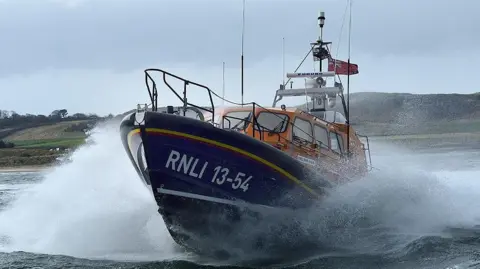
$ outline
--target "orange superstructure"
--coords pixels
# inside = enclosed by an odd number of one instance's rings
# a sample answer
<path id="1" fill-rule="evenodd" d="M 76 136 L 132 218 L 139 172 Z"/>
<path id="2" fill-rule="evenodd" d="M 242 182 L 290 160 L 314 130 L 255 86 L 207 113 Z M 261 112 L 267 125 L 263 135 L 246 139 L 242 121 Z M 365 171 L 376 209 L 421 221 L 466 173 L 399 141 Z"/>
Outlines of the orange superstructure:
<path id="1" fill-rule="evenodd" d="M 288 154 L 307 165 L 321 167 L 330 171 L 339 173 L 348 170 L 363 174 L 368 170 L 368 164 L 365 152 L 366 148 L 351 126 L 347 133 L 347 125 L 343 123 L 329 122 L 297 108 L 270 108 L 245 106 L 243 107 L 232 107 L 217 109 L 214 122 L 217 127 L 224 129 L 231 129 L 245 134 L 270 145 Z M 347 153 L 347 134 L 348 132 L 350 147 Z M 346 161 L 348 155 L 348 163 Z"/>

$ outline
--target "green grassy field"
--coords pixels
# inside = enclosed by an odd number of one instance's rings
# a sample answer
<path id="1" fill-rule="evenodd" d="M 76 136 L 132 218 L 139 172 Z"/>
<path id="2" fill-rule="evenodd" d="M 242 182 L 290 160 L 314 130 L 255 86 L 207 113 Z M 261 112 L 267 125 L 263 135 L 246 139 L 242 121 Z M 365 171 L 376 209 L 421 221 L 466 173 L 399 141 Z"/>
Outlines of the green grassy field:
<path id="1" fill-rule="evenodd" d="M 86 122 L 84 121 L 70 121 L 66 122 L 63 122 L 36 127 L 23 129 L 8 136 L 3 140 L 14 143 L 16 148 L 55 148 L 59 147 L 64 148 L 68 148 L 75 147 L 84 143 L 86 135 L 83 131 L 67 131 L 70 127 Z"/>
<path id="2" fill-rule="evenodd" d="M 24 129 L 11 134 L 3 140 L 14 143 L 15 148 L 0 149 L 0 167 L 36 166 L 49 165 L 56 161 L 56 159 L 66 153 L 66 149 L 73 149 L 85 143 L 87 135 L 81 131 L 68 131 L 68 129 L 86 121 L 68 121 L 36 127 Z"/>
<path id="3" fill-rule="evenodd" d="M 17 148 L 72 148 L 77 147 L 81 145 L 85 142 L 85 138 L 59 138 L 55 139 L 51 139 L 29 140 L 22 140 L 14 141 L 16 149 Z"/>
<path id="4" fill-rule="evenodd" d="M 9 141 L 15 143 L 18 141 L 36 140 L 57 139 L 75 139 L 82 138 L 86 137 L 85 133 L 80 131 L 70 132 L 65 131 L 70 127 L 87 122 L 85 121 L 68 121 L 36 127 L 24 129 L 16 132 L 6 137 L 4 140 Z"/>

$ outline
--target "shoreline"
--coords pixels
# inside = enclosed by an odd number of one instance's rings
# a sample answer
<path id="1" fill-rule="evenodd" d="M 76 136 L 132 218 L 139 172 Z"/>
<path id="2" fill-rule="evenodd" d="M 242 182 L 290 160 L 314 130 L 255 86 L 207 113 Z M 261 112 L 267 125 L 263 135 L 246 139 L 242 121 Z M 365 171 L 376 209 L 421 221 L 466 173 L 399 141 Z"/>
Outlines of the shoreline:
<path id="1" fill-rule="evenodd" d="M 24 172 L 41 172 L 46 170 L 52 167 L 51 165 L 24 165 L 26 166 L 22 166 L 4 167 L 0 167 L 0 173 L 5 173 Z"/>
<path id="2" fill-rule="evenodd" d="M 379 135 L 369 135 L 369 139 L 388 140 L 404 140 L 437 139 L 450 139 L 473 138 L 480 138 L 480 132 L 457 132 L 453 133 L 449 132 L 450 133 L 434 133 L 430 134 L 426 133 L 416 134 L 401 134 Z"/>

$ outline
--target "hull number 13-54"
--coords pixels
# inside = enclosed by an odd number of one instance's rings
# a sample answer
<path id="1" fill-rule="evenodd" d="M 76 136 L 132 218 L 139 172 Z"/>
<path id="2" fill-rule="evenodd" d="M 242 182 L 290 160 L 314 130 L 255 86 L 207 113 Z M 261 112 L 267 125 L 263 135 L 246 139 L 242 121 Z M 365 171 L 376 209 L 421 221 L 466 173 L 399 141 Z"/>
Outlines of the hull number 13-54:
<path id="1" fill-rule="evenodd" d="M 206 172 L 210 170 L 208 161 L 202 160 L 174 150 L 171 150 L 168 158 L 165 164 L 165 168 L 193 177 L 200 179 L 203 179 L 204 175 L 208 175 L 212 172 Z M 213 175 L 210 182 L 220 185 L 227 183 L 231 183 L 231 188 L 235 190 L 239 189 L 245 192 L 249 189 L 249 183 L 253 176 L 248 176 L 242 172 L 238 172 L 232 177 L 230 168 L 219 165 L 213 168 Z"/>
<path id="2" fill-rule="evenodd" d="M 230 169 L 226 167 L 220 166 L 216 166 L 214 169 L 215 172 L 211 182 L 216 184 L 221 185 L 227 182 L 233 184 L 230 186 L 234 189 L 239 189 L 239 188 L 245 192 L 247 191 L 249 186 L 249 182 L 252 178 L 254 176 L 250 176 L 246 177 L 246 173 L 238 172 L 234 178 L 229 178 Z"/>

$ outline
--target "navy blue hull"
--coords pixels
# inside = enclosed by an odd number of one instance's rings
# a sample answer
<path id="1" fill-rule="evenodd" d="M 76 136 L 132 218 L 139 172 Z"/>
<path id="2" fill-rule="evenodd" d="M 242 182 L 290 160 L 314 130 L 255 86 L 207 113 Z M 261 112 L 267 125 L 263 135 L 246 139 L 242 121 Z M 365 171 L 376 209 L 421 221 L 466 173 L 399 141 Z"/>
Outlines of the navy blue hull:
<path id="1" fill-rule="evenodd" d="M 207 123 L 184 117 L 164 113 L 146 112 L 142 125 L 135 125 L 135 114 L 129 115 L 122 121 L 121 128 L 122 140 L 130 158 L 140 176 L 152 190 L 162 215 L 171 234 L 178 243 L 191 249 L 197 250 L 202 247 L 201 243 L 209 240 L 214 232 L 226 236 L 235 232 L 235 224 L 245 218 L 261 220 L 263 211 L 290 210 L 307 207 L 320 197 L 328 183 L 322 179 L 309 177 L 310 171 L 295 159 L 275 148 L 260 141 L 237 132 L 216 128 Z"/>

